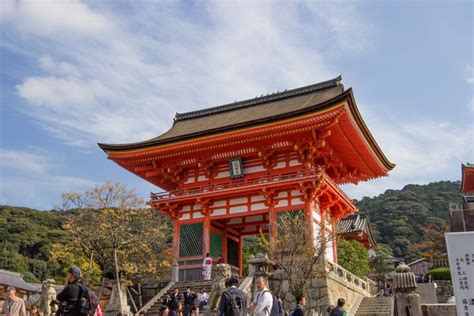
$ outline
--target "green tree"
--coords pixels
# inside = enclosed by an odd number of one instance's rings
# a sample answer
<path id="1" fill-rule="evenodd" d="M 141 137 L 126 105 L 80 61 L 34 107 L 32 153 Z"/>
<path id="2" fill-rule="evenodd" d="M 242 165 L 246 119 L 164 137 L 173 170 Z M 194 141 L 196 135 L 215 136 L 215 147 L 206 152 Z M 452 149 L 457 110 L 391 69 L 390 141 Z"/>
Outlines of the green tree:
<path id="1" fill-rule="evenodd" d="M 338 264 L 354 274 L 359 277 L 363 277 L 366 276 L 370 269 L 369 258 L 368 252 L 364 246 L 359 242 L 355 240 L 351 240 L 349 241 L 342 238 L 338 238 L 337 242 L 337 246 Z"/>
<path id="2" fill-rule="evenodd" d="M 376 256 L 372 258 L 370 262 L 372 273 L 373 278 L 384 282 L 386 278 L 386 274 L 394 270 L 394 264 L 392 258 L 392 250 L 389 246 L 379 243 L 375 250 Z"/>

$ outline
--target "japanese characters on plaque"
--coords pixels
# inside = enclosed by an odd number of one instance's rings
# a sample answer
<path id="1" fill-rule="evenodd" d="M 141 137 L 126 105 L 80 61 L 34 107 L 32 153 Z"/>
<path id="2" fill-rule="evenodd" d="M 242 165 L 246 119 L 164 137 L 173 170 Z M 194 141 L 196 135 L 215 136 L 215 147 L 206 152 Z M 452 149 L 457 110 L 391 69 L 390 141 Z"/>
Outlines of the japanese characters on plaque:
<path id="1" fill-rule="evenodd" d="M 238 178 L 242 178 L 244 176 L 243 172 L 243 168 L 242 159 L 240 158 L 231 158 L 233 159 L 229 159 L 229 165 L 230 173 L 230 177 L 234 179 Z"/>
<path id="2" fill-rule="evenodd" d="M 446 242 L 448 253 L 451 276 L 456 302 L 457 315 L 474 316 L 474 236 L 474 232 L 463 232 L 459 233 L 446 233 Z"/>

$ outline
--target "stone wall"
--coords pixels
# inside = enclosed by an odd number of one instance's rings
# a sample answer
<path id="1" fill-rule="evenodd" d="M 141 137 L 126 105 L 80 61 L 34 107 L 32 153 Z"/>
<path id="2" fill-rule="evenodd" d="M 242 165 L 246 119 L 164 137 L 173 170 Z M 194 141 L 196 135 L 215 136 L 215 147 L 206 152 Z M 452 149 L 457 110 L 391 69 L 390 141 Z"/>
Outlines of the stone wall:
<path id="1" fill-rule="evenodd" d="M 456 305 L 454 304 L 422 304 L 421 307 L 423 316 L 456 316 Z"/>
<path id="2" fill-rule="evenodd" d="M 418 287 L 416 289 L 416 293 L 420 295 L 420 300 L 421 304 L 434 304 L 438 303 L 436 293 L 435 283 L 417 283 Z"/>
<path id="3" fill-rule="evenodd" d="M 308 281 L 308 287 L 307 308 L 312 310 L 311 314 L 324 316 L 328 315 L 327 308 L 331 305 L 336 305 L 337 300 L 343 297 L 346 301 L 345 309 L 349 311 L 353 309 L 354 305 L 358 305 L 363 297 L 368 297 L 369 293 L 362 288 L 357 286 L 341 277 L 328 272 L 327 276 L 317 279 Z M 290 311 L 294 309 L 296 305 L 295 297 L 290 293 L 288 281 L 275 279 L 270 283 L 272 292 L 281 297 L 283 301 L 284 310 Z"/>

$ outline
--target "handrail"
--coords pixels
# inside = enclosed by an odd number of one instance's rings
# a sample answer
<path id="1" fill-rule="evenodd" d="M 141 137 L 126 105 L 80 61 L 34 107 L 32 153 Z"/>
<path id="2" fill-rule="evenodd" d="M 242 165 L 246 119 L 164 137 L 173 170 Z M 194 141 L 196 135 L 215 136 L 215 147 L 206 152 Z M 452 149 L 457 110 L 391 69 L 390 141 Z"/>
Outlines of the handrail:
<path id="1" fill-rule="evenodd" d="M 175 282 L 170 282 L 163 288 L 152 298 L 139 310 L 136 312 L 135 316 L 139 316 L 140 314 L 145 313 L 165 294 L 173 285 L 174 287 Z"/>
<path id="2" fill-rule="evenodd" d="M 305 169 L 294 172 L 290 172 L 273 175 L 268 175 L 256 178 L 250 178 L 238 179 L 224 183 L 205 185 L 197 188 L 173 190 L 174 191 L 168 191 L 153 193 L 155 192 L 150 193 L 151 200 L 160 200 L 176 198 L 187 196 L 192 196 L 209 193 L 217 192 L 260 185 L 265 185 L 281 183 L 308 178 L 313 178 L 317 176 L 321 176 L 325 182 L 329 184 L 334 188 L 339 191 L 342 196 L 349 201 L 351 200 L 337 185 L 322 169 L 318 168 L 319 169 Z"/>
<path id="3" fill-rule="evenodd" d="M 345 282 L 355 286 L 367 293 L 370 297 L 371 293 L 370 288 L 372 284 L 377 284 L 370 279 L 364 280 L 358 277 L 349 271 L 338 265 L 332 262 L 328 261 L 326 261 L 329 267 L 329 271 L 327 272 L 331 272 L 337 276 L 337 277 L 344 278 Z"/>
<path id="4" fill-rule="evenodd" d="M 214 184 L 202 186 L 198 188 L 190 189 L 172 190 L 174 191 L 153 193 L 150 194 L 151 199 L 161 199 L 173 197 L 177 197 L 187 195 L 192 195 L 202 193 L 207 193 L 229 189 L 238 188 L 259 184 L 267 184 L 269 183 L 286 181 L 308 177 L 316 176 L 320 174 L 327 177 L 323 170 L 308 170 L 304 169 L 296 172 L 284 173 L 273 175 L 269 175 L 257 178 L 250 178 L 238 179 L 233 181 L 220 184 Z"/>

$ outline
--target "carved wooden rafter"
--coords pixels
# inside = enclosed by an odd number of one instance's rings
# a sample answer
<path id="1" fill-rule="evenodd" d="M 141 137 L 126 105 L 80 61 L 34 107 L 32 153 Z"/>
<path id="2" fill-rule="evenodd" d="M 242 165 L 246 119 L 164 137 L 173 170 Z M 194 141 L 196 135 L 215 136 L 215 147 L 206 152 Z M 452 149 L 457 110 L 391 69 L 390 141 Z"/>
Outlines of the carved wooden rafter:
<path id="1" fill-rule="evenodd" d="M 198 198 L 197 203 L 200 207 L 200 213 L 204 216 L 209 216 L 214 212 L 210 209 L 211 201 L 208 199 L 199 199 Z"/>
<path id="2" fill-rule="evenodd" d="M 265 206 L 270 207 L 272 207 L 276 205 L 275 197 L 278 196 L 277 190 L 264 188 L 262 191 L 262 193 L 265 199 L 264 202 Z"/>
<path id="3" fill-rule="evenodd" d="M 180 219 L 182 215 L 180 212 L 181 206 L 175 203 L 160 203 L 156 206 L 155 206 L 157 209 L 166 214 L 172 219 L 174 220 L 178 220 Z"/>
<path id="4" fill-rule="evenodd" d="M 214 161 L 210 160 L 204 160 L 206 161 L 202 161 L 198 162 L 198 169 L 203 169 L 204 171 L 204 173 L 207 178 L 213 180 L 218 173 L 218 166 Z"/>
<path id="5" fill-rule="evenodd" d="M 277 162 L 277 157 L 276 153 L 272 150 L 264 150 L 258 152 L 258 157 L 262 158 L 262 163 L 264 167 L 268 169 L 272 169 L 276 166 Z"/>

